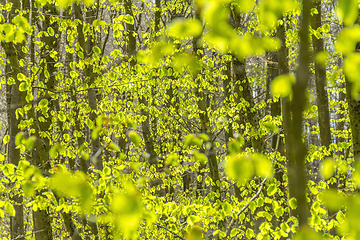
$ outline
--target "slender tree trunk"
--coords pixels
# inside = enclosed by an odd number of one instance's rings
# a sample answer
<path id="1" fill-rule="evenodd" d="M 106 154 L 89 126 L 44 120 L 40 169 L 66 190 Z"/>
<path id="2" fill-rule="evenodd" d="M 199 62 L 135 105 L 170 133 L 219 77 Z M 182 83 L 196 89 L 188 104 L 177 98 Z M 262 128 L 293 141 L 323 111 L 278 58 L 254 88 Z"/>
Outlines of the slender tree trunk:
<path id="1" fill-rule="evenodd" d="M 21 120 L 16 117 L 16 111 L 25 100 L 25 93 L 18 90 L 20 83 L 17 77 L 21 70 L 19 63 L 19 60 L 24 57 L 22 51 L 18 51 L 20 44 L 17 46 L 11 42 L 0 42 L 3 48 L 8 62 L 6 65 L 6 74 L 15 80 L 15 85 L 7 85 L 7 110 L 10 141 L 8 145 L 8 160 L 10 164 L 18 165 L 20 158 L 20 151 L 16 148 L 15 141 L 15 137 L 19 131 L 18 126 Z M 10 216 L 10 234 L 12 239 L 18 239 L 23 240 L 25 239 L 23 202 L 23 196 L 12 193 L 11 200 L 15 202 L 14 208 L 15 210 L 15 216 Z M 13 5 L 9 17 L 8 22 L 11 22 L 11 19 L 16 16 L 15 10 L 20 8 L 20 1 L 17 0 L 12 1 Z"/>
<path id="2" fill-rule="evenodd" d="M 10 141 L 8 145 L 8 159 L 11 164 L 18 165 L 20 158 L 20 151 L 16 148 L 15 141 L 15 137 L 19 131 L 18 126 L 20 119 L 16 119 L 16 110 L 19 106 L 21 102 L 20 95 L 18 88 L 20 84 L 17 78 L 17 74 L 21 72 L 19 72 L 20 66 L 19 66 L 15 47 L 13 43 L 6 43 L 2 42 L 2 46 L 9 61 L 6 67 L 7 72 L 16 82 L 16 84 L 11 86 L 7 85 L 7 100 L 8 98 L 7 109 Z M 12 239 L 19 239 L 24 240 L 24 226 L 23 203 L 23 196 L 14 194 L 10 199 L 16 203 L 14 206 L 15 210 L 15 216 L 10 217 L 10 234 Z"/>
<path id="3" fill-rule="evenodd" d="M 295 84 L 293 86 L 293 98 L 291 103 L 292 121 L 292 135 L 289 140 L 293 142 L 293 147 L 290 151 L 294 153 L 289 160 L 289 165 L 288 169 L 289 177 L 289 184 L 290 196 L 295 198 L 297 201 L 297 207 L 294 211 L 294 215 L 298 216 L 300 230 L 308 226 L 307 220 L 310 215 L 306 198 L 306 192 L 307 188 L 306 184 L 305 157 L 307 153 L 307 148 L 303 141 L 303 137 L 302 133 L 303 127 L 303 112 L 305 109 L 306 104 L 308 100 L 306 96 L 307 87 L 309 76 L 309 64 L 310 60 L 309 47 L 309 35 L 310 11 L 312 4 L 312 0 L 303 0 L 302 19 L 300 25 L 300 43 L 299 64 L 296 75 L 297 79 Z"/>
<path id="4" fill-rule="evenodd" d="M 329 111 L 328 96 L 326 88 L 326 70 L 319 64 L 315 62 L 315 68 L 316 90 L 317 94 L 318 114 L 318 120 L 319 124 L 320 132 L 321 145 L 328 148 L 331 142 L 330 122 Z M 315 7 L 319 13 L 313 16 L 313 29 L 315 30 L 321 27 L 321 0 L 317 0 L 315 3 Z M 318 39 L 313 34 L 314 57 L 318 53 L 324 51 L 324 43 L 322 38 Z"/>

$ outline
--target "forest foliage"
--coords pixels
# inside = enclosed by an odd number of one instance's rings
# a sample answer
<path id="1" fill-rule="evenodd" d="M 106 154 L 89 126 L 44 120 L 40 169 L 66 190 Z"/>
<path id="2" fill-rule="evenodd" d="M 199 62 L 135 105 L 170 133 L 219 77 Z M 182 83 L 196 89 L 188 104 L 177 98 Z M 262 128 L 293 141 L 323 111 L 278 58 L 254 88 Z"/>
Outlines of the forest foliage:
<path id="1" fill-rule="evenodd" d="M 0 2 L 1 80 L 3 108 L 2 141 L 0 159 L 0 198 L 1 237 L 7 239 L 173 239 L 358 239 L 360 235 L 360 198 L 358 194 L 360 185 L 360 52 L 359 0 L 261 0 L 176 0 L 170 1 L 116 0 L 13 0 Z"/>

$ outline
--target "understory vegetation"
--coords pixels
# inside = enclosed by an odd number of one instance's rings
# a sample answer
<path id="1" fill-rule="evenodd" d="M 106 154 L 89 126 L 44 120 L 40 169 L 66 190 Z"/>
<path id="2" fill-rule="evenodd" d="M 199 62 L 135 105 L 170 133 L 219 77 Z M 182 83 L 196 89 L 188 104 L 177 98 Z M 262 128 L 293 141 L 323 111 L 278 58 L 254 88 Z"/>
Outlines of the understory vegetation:
<path id="1" fill-rule="evenodd" d="M 360 239 L 360 233 L 360 95 L 360 33 L 358 0 L 194 0 L 151 1 L 143 0 L 13 0 L 0 2 L 1 80 L 1 105 L 0 192 L 0 239 L 24 240 L 81 239 L 305 239 Z"/>

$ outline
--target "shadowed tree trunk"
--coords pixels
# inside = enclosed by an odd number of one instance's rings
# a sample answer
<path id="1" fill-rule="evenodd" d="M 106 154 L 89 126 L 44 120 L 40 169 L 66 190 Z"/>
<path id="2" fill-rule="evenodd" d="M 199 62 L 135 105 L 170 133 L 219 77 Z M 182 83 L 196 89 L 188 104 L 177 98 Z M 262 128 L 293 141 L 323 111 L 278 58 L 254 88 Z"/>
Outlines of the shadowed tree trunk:
<path id="1" fill-rule="evenodd" d="M 305 159 L 307 152 L 307 148 L 303 141 L 303 112 L 305 109 L 306 104 L 308 100 L 306 95 L 308 80 L 310 75 L 309 70 L 310 55 L 309 52 L 309 35 L 310 11 L 312 4 L 312 0 L 304 0 L 303 3 L 302 17 L 300 25 L 300 42 L 299 63 L 296 75 L 296 82 L 293 86 L 293 98 L 291 103 L 292 121 L 292 131 L 289 140 L 293 142 L 292 148 L 290 150 L 291 154 L 288 168 L 289 188 L 290 196 L 295 198 L 297 201 L 297 207 L 294 211 L 294 215 L 298 217 L 300 230 L 301 229 L 308 227 L 307 219 L 310 215 L 306 198 L 306 194 L 307 188 L 306 184 Z"/>

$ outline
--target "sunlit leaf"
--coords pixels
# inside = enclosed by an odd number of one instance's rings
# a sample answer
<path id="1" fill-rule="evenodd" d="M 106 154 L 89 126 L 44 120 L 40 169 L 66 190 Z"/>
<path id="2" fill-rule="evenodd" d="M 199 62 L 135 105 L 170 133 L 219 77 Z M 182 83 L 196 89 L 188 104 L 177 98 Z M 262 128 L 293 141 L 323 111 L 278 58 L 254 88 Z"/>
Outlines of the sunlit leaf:
<path id="1" fill-rule="evenodd" d="M 289 201 L 289 205 L 291 209 L 295 209 L 297 206 L 297 200 L 295 198 L 291 198 Z"/>
<path id="2" fill-rule="evenodd" d="M 226 166 L 226 171 L 229 176 L 230 177 L 240 183 L 244 183 L 245 181 L 250 179 L 254 174 L 254 165 L 249 156 L 245 156 L 233 155 L 228 160 Z"/>
<path id="3" fill-rule="evenodd" d="M 128 134 L 129 137 L 136 147 L 139 147 L 140 146 L 141 138 L 135 131 L 130 131 Z"/>
<path id="4" fill-rule="evenodd" d="M 6 202 L 4 207 L 7 212 L 10 216 L 15 216 L 15 209 L 13 205 L 11 203 L 7 202 Z"/>
<path id="5" fill-rule="evenodd" d="M 267 191 L 268 196 L 272 196 L 273 195 L 277 192 L 277 188 L 275 184 L 272 184 L 268 186 Z"/>
<path id="6" fill-rule="evenodd" d="M 309 228 L 304 228 L 302 229 L 296 233 L 293 239 L 296 240 L 310 240 L 308 239 L 317 240 L 321 240 L 323 239 L 322 234 L 319 233 L 314 231 L 313 229 Z"/>
<path id="7" fill-rule="evenodd" d="M 321 166 L 320 170 L 325 179 L 329 179 L 334 173 L 335 171 L 335 164 L 333 159 L 331 158 L 326 158 L 323 162 Z"/>
<path id="8" fill-rule="evenodd" d="M 203 165 L 207 163 L 208 159 L 206 155 L 197 151 L 198 150 L 194 150 L 193 153 L 193 155 L 196 161 L 201 162 L 199 163 Z"/>
<path id="9" fill-rule="evenodd" d="M 251 239 L 255 237 L 255 233 L 254 233 L 253 229 L 248 228 L 246 231 L 246 237 L 249 239 Z"/>
<path id="10" fill-rule="evenodd" d="M 10 141 L 10 136 L 9 135 L 5 135 L 3 139 L 3 143 L 6 144 Z"/>
<path id="11" fill-rule="evenodd" d="M 292 85 L 295 81 L 295 79 L 294 75 L 290 74 L 284 74 L 286 75 L 281 75 L 273 79 L 273 80 L 271 83 L 271 92 L 273 96 L 275 96 L 286 97 L 292 93 Z"/>
<path id="12" fill-rule="evenodd" d="M 178 38 L 184 38 L 192 36 L 196 37 L 200 35 L 202 31 L 202 25 L 200 21 L 196 19 L 184 19 L 178 18 L 174 20 L 168 25 L 168 34 L 173 37 Z"/>
<path id="13" fill-rule="evenodd" d="M 358 25 L 353 25 L 355 26 L 345 28 L 341 31 L 337 39 L 336 44 L 336 50 L 343 53 L 344 54 L 349 54 L 354 52 L 357 42 L 360 41 L 360 26 Z"/>
<path id="14" fill-rule="evenodd" d="M 166 159 L 165 164 L 166 162 L 166 165 L 178 166 L 178 155 L 175 153 L 171 153 L 173 154 L 169 154 Z"/>
<path id="15" fill-rule="evenodd" d="M 132 16 L 128 15 L 127 15 L 123 17 L 124 22 L 125 22 L 132 25 L 134 24 L 134 18 Z"/>
<path id="16" fill-rule="evenodd" d="M 203 235 L 203 232 L 201 227 L 197 224 L 191 224 L 190 228 L 189 229 L 186 233 L 185 236 L 185 240 L 201 240 L 205 239 Z"/>
<path id="17" fill-rule="evenodd" d="M 359 15 L 358 2 L 358 0 L 339 0 L 339 4 L 338 11 L 339 16 L 343 19 L 344 25 L 347 26 L 352 25 L 357 19 Z"/>
<path id="18" fill-rule="evenodd" d="M 16 134 L 15 139 L 15 145 L 17 146 L 23 143 L 22 142 L 22 141 L 25 137 L 25 133 L 23 132 L 18 132 L 20 133 Z"/>
<path id="19" fill-rule="evenodd" d="M 114 213 L 116 217 L 115 222 L 115 227 L 123 232 L 126 239 L 132 239 L 138 227 L 140 219 L 141 219 L 142 207 L 140 196 L 136 195 L 136 193 L 123 193 L 116 195 L 113 199 L 111 204 L 111 208 Z"/>

